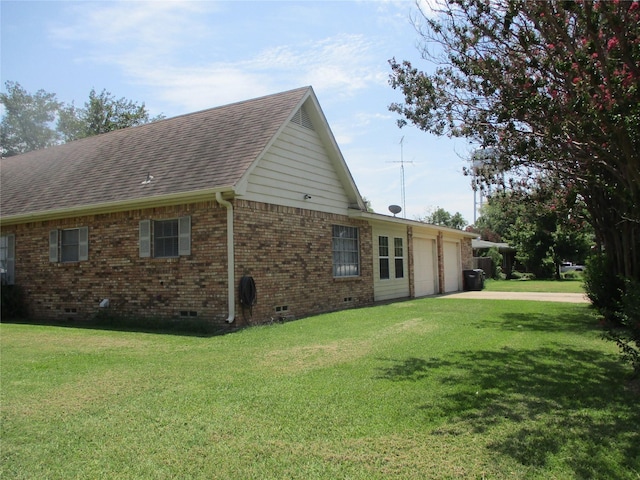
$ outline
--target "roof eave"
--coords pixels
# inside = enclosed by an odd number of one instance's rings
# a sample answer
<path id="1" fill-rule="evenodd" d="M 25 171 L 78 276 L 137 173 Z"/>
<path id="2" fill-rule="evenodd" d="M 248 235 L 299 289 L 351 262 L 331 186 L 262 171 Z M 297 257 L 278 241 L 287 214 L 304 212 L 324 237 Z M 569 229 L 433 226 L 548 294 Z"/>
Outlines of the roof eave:
<path id="1" fill-rule="evenodd" d="M 376 213 L 353 210 L 349 210 L 349 217 L 363 219 L 372 222 L 381 222 L 397 224 L 422 228 L 428 228 L 446 233 L 453 234 L 457 236 L 468 238 L 477 238 L 478 234 L 457 229 L 413 220 Z"/>
<path id="2" fill-rule="evenodd" d="M 234 188 L 229 186 L 156 196 L 101 203 L 89 205 L 82 205 L 73 207 L 9 215 L 0 216 L 0 225 L 5 226 L 39 221 L 56 220 L 66 218 L 119 212 L 146 208 L 195 203 L 202 201 L 214 200 L 217 192 L 234 195 Z"/>

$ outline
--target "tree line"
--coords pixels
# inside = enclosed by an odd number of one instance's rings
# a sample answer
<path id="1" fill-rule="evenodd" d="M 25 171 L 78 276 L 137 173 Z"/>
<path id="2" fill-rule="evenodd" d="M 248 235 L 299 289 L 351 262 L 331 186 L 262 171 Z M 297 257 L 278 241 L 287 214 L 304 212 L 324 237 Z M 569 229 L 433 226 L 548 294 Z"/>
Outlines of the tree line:
<path id="1" fill-rule="evenodd" d="M 5 92 L 0 93 L 0 101 L 5 109 L 0 126 L 0 136 L 2 157 L 8 157 L 123 128 L 144 124 L 162 119 L 163 115 L 151 117 L 144 104 L 123 98 L 117 98 L 105 89 L 98 93 L 93 88 L 89 93 L 89 97 L 82 107 L 58 101 L 55 93 L 50 93 L 41 89 L 34 93 L 27 92 L 18 82 L 8 80 L 5 84 Z"/>

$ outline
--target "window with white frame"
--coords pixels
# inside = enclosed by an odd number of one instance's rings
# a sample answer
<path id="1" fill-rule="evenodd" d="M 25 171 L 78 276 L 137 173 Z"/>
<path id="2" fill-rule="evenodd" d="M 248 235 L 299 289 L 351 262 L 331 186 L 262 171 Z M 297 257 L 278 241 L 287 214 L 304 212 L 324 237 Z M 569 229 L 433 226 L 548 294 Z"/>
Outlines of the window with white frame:
<path id="1" fill-rule="evenodd" d="M 15 234 L 6 235 L 0 236 L 0 282 L 4 285 L 13 285 L 15 282 Z"/>
<path id="2" fill-rule="evenodd" d="M 191 217 L 181 217 L 176 219 L 160 220 L 141 220 L 139 226 L 139 253 L 140 257 L 168 258 L 174 257 L 191 255 Z"/>
<path id="3" fill-rule="evenodd" d="M 344 277 L 357 276 L 360 274 L 359 265 L 359 247 L 358 228 L 339 225 L 333 225 L 332 230 L 333 277 Z"/>
<path id="4" fill-rule="evenodd" d="M 389 238 L 386 236 L 378 236 L 379 264 L 379 279 L 390 279 L 389 250 Z"/>
<path id="5" fill-rule="evenodd" d="M 395 274 L 395 278 L 404 278 L 404 270 L 403 239 L 395 237 L 394 240 L 394 256 Z"/>
<path id="6" fill-rule="evenodd" d="M 88 260 L 88 246 L 89 242 L 88 233 L 88 227 L 80 227 L 71 229 L 51 230 L 49 234 L 49 258 L 50 262 L 59 263 L 68 263 Z"/>

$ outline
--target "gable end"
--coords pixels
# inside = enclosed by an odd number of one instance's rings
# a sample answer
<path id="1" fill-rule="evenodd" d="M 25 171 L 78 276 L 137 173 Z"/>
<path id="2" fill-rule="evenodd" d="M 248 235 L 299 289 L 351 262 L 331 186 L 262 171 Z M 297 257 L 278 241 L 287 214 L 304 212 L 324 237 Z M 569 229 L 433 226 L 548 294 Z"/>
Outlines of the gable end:
<path id="1" fill-rule="evenodd" d="M 309 116 L 305 109 L 302 107 L 293 115 L 292 122 L 311 130 L 314 130 L 313 125 Z"/>

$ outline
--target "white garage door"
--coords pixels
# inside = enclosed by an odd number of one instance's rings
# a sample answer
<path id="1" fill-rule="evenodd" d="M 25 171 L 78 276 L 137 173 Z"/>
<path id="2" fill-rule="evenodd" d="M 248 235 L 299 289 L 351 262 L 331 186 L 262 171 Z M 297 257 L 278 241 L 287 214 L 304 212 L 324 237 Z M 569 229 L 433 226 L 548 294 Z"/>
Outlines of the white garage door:
<path id="1" fill-rule="evenodd" d="M 444 292 L 451 292 L 460 290 L 461 270 L 459 248 L 458 243 L 445 241 L 443 244 L 444 268 Z"/>
<path id="2" fill-rule="evenodd" d="M 435 241 L 430 239 L 414 238 L 414 293 L 416 297 L 431 295 L 436 293 L 437 279 L 437 271 L 435 268 L 436 263 L 434 262 L 435 254 Z"/>

